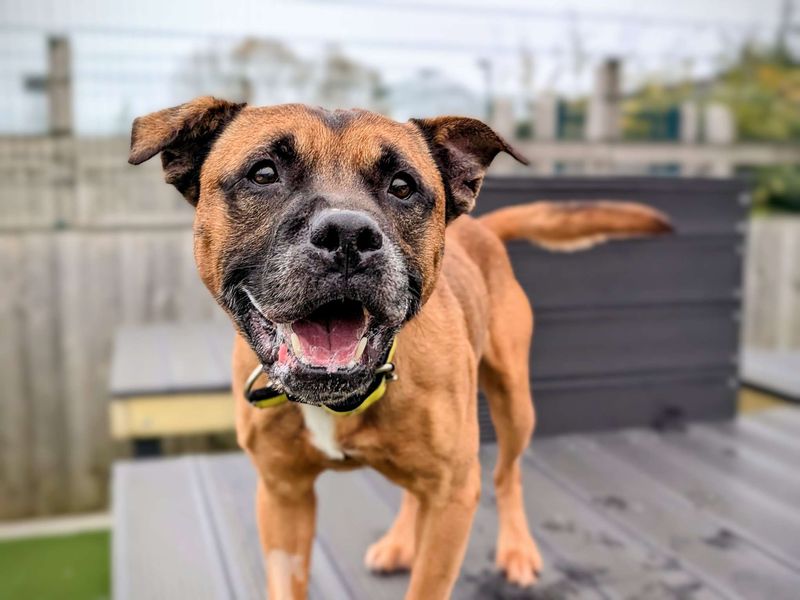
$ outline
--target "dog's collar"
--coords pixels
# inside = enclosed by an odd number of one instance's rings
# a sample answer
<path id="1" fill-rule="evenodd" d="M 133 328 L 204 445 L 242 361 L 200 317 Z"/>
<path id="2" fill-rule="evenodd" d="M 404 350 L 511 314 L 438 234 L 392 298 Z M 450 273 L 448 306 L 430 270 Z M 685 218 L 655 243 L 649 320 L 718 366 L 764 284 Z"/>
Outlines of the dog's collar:
<path id="1" fill-rule="evenodd" d="M 337 416 L 345 416 L 361 413 L 381 399 L 385 394 L 388 381 L 393 381 L 397 379 L 393 359 L 397 342 L 394 338 L 383 364 L 375 369 L 375 377 L 372 383 L 364 395 L 351 397 L 345 401 L 343 410 L 338 410 L 322 405 L 326 411 Z M 245 384 L 244 391 L 244 398 L 253 406 L 262 409 L 273 407 L 292 400 L 287 394 L 268 384 L 262 388 L 252 389 L 255 382 L 263 372 L 263 368 L 260 364 L 252 371 Z"/>

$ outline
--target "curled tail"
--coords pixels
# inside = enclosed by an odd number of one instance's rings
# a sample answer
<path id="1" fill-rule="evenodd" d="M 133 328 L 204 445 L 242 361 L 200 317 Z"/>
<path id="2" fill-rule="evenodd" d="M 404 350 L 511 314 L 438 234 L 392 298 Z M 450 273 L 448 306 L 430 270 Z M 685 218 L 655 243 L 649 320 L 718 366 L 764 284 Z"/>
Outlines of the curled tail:
<path id="1" fill-rule="evenodd" d="M 573 202 L 558 202 L 540 201 L 531 203 L 506 207 L 480 217 L 480 221 L 504 241 L 526 240 L 549 250 L 567 252 L 586 249 L 609 240 L 665 234 L 674 231 L 671 223 L 665 215 L 654 209 L 638 203 L 613 201 Z"/>

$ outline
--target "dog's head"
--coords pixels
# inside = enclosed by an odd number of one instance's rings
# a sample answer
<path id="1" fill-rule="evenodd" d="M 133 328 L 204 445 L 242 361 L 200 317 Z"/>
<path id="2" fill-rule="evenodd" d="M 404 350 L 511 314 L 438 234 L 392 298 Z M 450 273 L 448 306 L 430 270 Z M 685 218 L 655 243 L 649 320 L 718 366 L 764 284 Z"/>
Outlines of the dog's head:
<path id="1" fill-rule="evenodd" d="M 195 256 L 203 282 L 234 321 L 263 364 L 271 380 L 299 401 L 334 406 L 368 388 L 398 329 L 418 312 L 433 290 L 440 269 L 447 223 L 472 209 L 488 165 L 501 150 L 523 159 L 486 125 L 474 119 L 449 117 L 400 123 L 367 111 L 331 111 L 297 105 L 254 108 L 206 97 L 136 119 L 133 125 L 130 162 L 137 165 L 160 152 L 167 182 L 173 184 L 195 208 Z"/>

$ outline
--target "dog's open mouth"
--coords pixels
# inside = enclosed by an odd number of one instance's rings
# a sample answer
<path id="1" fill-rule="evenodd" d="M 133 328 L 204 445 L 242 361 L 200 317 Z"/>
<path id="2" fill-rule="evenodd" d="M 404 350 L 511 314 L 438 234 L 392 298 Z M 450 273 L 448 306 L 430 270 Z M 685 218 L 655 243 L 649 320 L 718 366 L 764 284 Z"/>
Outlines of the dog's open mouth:
<path id="1" fill-rule="evenodd" d="M 279 325 L 289 343 L 281 345 L 278 356 L 278 363 L 287 363 L 293 358 L 310 367 L 324 369 L 330 372 L 357 367 L 363 358 L 367 347 L 370 316 L 362 303 L 354 300 L 337 300 L 322 305 L 305 317 L 288 324 Z"/>
<path id="2" fill-rule="evenodd" d="M 386 355 L 395 330 L 369 311 L 361 301 L 345 298 L 327 302 L 318 306 L 305 315 L 290 322 L 274 322 L 269 319 L 253 295 L 245 288 L 250 304 L 243 323 L 253 346 L 265 366 L 271 366 L 277 369 L 274 374 L 305 373 L 307 377 L 324 376 L 349 376 L 361 372 L 371 372 Z"/>

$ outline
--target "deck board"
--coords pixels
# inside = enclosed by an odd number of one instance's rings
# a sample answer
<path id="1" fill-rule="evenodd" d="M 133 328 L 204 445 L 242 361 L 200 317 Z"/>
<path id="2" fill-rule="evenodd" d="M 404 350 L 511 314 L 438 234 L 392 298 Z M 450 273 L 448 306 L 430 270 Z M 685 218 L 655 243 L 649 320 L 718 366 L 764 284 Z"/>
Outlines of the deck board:
<path id="1" fill-rule="evenodd" d="M 767 455 L 774 464 L 780 464 L 794 468 L 800 461 L 800 440 L 791 437 L 775 430 L 769 426 L 748 417 L 731 422 L 720 423 L 707 426 L 709 430 L 718 432 L 734 439 L 737 447 L 749 448 Z"/>
<path id="2" fill-rule="evenodd" d="M 764 452 L 737 441 L 735 437 L 723 434 L 710 428 L 699 426 L 692 426 L 685 432 L 665 436 L 669 441 L 684 448 L 707 464 L 740 481 L 746 482 L 760 490 L 768 490 L 771 497 L 783 503 L 789 509 L 800 505 L 800 477 L 786 477 L 786 466 Z"/>
<path id="3" fill-rule="evenodd" d="M 541 581 L 532 589 L 523 591 L 505 584 L 493 567 L 497 522 L 491 475 L 497 447 L 488 443 L 481 450 L 483 489 L 463 567 L 452 597 L 458 600 L 499 599 L 692 599 L 795 599 L 800 588 L 800 524 L 795 509 L 799 483 L 793 475 L 800 445 L 790 432 L 800 432 L 800 410 L 792 408 L 750 415 L 732 423 L 690 426 L 686 432 L 661 433 L 640 429 L 536 439 L 522 461 L 526 511 L 546 564 Z M 265 579 L 254 514 L 255 472 L 244 456 L 233 454 L 119 464 L 114 471 L 114 589 L 116 598 L 261 598 Z M 310 596 L 313 600 L 332 598 L 401 599 L 408 583 L 408 575 L 375 576 L 362 565 L 365 549 L 387 529 L 400 502 L 400 490 L 373 471 L 364 470 L 345 473 L 325 473 L 318 481 L 318 534 L 313 553 Z"/>
<path id="4" fill-rule="evenodd" d="M 800 410 L 793 407 L 779 408 L 759 412 L 752 415 L 752 420 L 771 428 L 774 432 L 782 437 L 787 437 L 798 443 L 798 437 L 800 437 Z"/>
<path id="5" fill-rule="evenodd" d="M 160 461 L 129 462 L 116 465 L 114 473 L 113 597 L 118 600 L 137 600 L 141 598 L 191 598 L 199 600 L 232 597 L 228 574 L 221 561 L 220 549 L 210 527 L 205 503 L 191 467 L 191 458 Z"/>
<path id="6" fill-rule="evenodd" d="M 360 472 L 326 473 L 317 482 L 319 534 L 325 546 L 332 555 L 336 556 L 340 574 L 352 591 L 351 598 L 383 598 L 388 599 L 402 598 L 407 584 L 406 576 L 372 576 L 363 565 L 363 557 L 368 545 L 377 540 L 391 521 L 394 511 L 379 498 Z"/>
<path id="7" fill-rule="evenodd" d="M 605 437 L 618 456 L 645 469 L 667 483 L 671 492 L 681 496 L 695 507 L 716 517 L 728 528 L 748 538 L 787 563 L 800 567 L 800 536 L 796 535 L 800 528 L 800 515 L 775 497 L 774 490 L 757 486 L 746 479 L 751 474 L 745 469 L 737 469 L 736 463 L 730 464 L 727 472 L 697 459 L 695 453 L 684 446 L 686 438 L 640 432 Z"/>
<path id="8" fill-rule="evenodd" d="M 230 389 L 230 350 L 235 336 L 232 327 L 228 322 L 205 321 L 184 323 L 160 323 L 122 327 L 118 330 L 115 337 L 110 386 L 112 396 L 119 397 L 153 394 L 220 391 Z"/>
<path id="9" fill-rule="evenodd" d="M 768 591 L 771 598 L 790 598 L 796 595 L 800 580 L 798 573 L 749 540 L 731 532 L 731 522 L 721 520 L 713 513 L 698 507 L 672 486 L 682 486 L 680 478 L 666 480 L 664 472 L 650 464 L 634 464 L 626 461 L 661 456 L 633 444 L 616 453 L 609 452 L 616 441 L 625 440 L 623 436 L 607 436 L 608 446 L 591 439 L 567 436 L 543 443 L 525 458 L 539 464 L 555 478 L 572 487 L 587 500 L 592 502 L 604 513 L 647 543 L 651 543 L 729 597 L 757 598 Z M 691 462 L 685 465 L 688 476 L 695 464 Z"/>
<path id="10" fill-rule="evenodd" d="M 258 598 L 265 587 L 265 573 L 262 561 L 254 510 L 256 481 L 256 474 L 250 463 L 237 454 L 212 458 L 203 457 L 195 461 L 208 498 L 208 506 L 215 529 L 218 533 L 227 569 L 230 571 L 236 598 Z M 312 600 L 322 600 L 332 597 L 347 597 L 348 593 L 339 576 L 331 556 L 323 550 L 322 540 L 317 540 L 312 551 L 312 582 L 309 594 Z"/>
<path id="11" fill-rule="evenodd" d="M 520 592 L 506 584 L 493 568 L 495 542 L 497 534 L 496 504 L 491 482 L 491 469 L 496 453 L 496 445 L 487 444 L 481 448 L 482 478 L 482 495 L 474 521 L 462 569 L 453 594 L 453 598 L 476 599 L 498 597 L 513 597 Z M 593 600 L 606 598 L 593 577 L 588 576 L 591 572 L 588 567 L 569 564 L 568 549 L 563 549 L 547 534 L 538 540 L 548 563 L 536 588 L 536 598 L 561 598 L 571 600 Z M 399 506 L 401 491 L 374 471 L 364 470 L 362 475 L 376 491 L 378 495 L 391 509 L 390 513 L 392 517 Z M 537 490 L 537 495 L 546 496 L 545 490 Z M 566 499 L 561 495 L 553 501 L 560 502 Z M 388 520 L 384 525 L 384 529 L 390 524 Z"/>
<path id="12" fill-rule="evenodd" d="M 704 582 L 686 570 L 669 556 L 646 544 L 606 517 L 591 504 L 553 479 L 529 460 L 523 463 L 523 481 L 526 491 L 525 504 L 535 538 L 542 545 L 550 564 L 545 566 L 561 575 L 560 585 L 555 586 L 556 590 L 583 587 L 589 582 L 606 598 L 640 598 L 679 594 L 685 590 L 691 590 L 696 600 L 722 597 Z M 496 447 L 488 447 L 484 454 L 491 458 L 483 472 L 490 473 L 489 465 L 494 462 Z M 547 548 L 553 548 L 558 556 L 548 556 Z M 534 443 L 530 452 L 536 453 L 539 443 Z"/>

